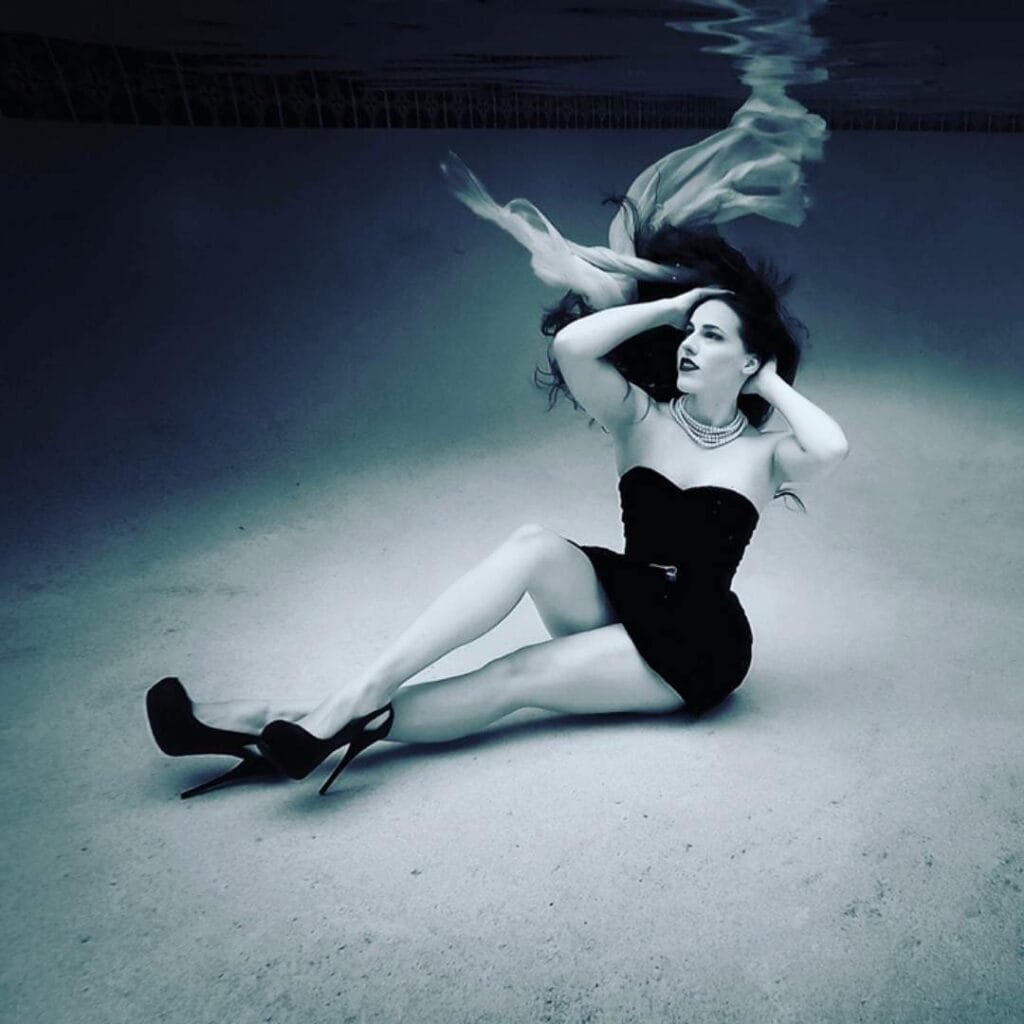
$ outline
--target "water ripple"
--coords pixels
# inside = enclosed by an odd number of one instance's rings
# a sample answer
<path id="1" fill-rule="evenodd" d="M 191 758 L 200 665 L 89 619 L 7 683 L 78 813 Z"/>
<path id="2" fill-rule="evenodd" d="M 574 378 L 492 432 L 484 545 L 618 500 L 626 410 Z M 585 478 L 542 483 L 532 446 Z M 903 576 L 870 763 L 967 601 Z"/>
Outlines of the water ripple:
<path id="1" fill-rule="evenodd" d="M 828 44 L 814 35 L 810 24 L 812 16 L 827 5 L 828 0 L 778 0 L 770 6 L 745 3 L 740 0 L 702 0 L 702 5 L 720 10 L 721 16 L 707 19 L 669 21 L 668 27 L 677 31 L 725 38 L 728 42 L 703 45 L 701 51 L 732 56 L 742 82 L 750 88 L 753 96 L 766 101 L 780 102 L 789 85 L 821 83 L 829 78 L 827 69 L 816 64 Z"/>

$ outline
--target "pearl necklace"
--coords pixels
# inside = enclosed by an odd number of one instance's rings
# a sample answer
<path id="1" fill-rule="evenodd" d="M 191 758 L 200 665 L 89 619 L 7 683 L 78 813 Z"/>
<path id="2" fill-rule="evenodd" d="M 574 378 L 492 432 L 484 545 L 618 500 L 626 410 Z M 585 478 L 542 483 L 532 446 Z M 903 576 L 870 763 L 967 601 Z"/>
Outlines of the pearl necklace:
<path id="1" fill-rule="evenodd" d="M 677 396 L 670 404 L 671 413 L 678 424 L 682 427 L 695 443 L 704 448 L 714 448 L 728 443 L 740 436 L 747 426 L 748 420 L 744 413 L 738 409 L 736 416 L 730 423 L 723 426 L 715 426 L 704 423 L 693 417 L 686 408 L 687 397 Z"/>

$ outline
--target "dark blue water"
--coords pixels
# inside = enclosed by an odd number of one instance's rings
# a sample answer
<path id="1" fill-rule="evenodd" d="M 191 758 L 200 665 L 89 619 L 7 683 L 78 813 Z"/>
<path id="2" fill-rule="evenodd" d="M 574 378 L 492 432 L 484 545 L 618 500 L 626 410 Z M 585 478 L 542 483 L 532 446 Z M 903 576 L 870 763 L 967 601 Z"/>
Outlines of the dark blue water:
<path id="1" fill-rule="evenodd" d="M 746 91 L 733 63 L 713 50 L 728 45 L 728 36 L 709 37 L 708 25 L 718 25 L 748 46 L 755 26 L 778 64 L 796 62 L 787 74 L 802 100 L 840 126 L 963 129 L 1016 129 L 1024 101 L 1017 62 L 1024 21 L 1019 5 L 998 0 L 883 3 L 878 0 L 811 0 L 670 2 L 594 2 L 553 6 L 545 0 L 431 3 L 409 0 L 386 3 L 305 2 L 300 18 L 285 0 L 243 6 L 226 0 L 186 0 L 174 5 L 139 5 L 123 0 L 88 7 L 65 0 L 13 0 L 0 18 L 0 61 L 5 70 L 0 106 L 6 116 L 161 123 L 448 127 L 548 127 L 541 115 L 528 117 L 531 97 L 550 102 L 628 98 L 635 103 L 682 97 L 723 104 L 720 120 Z M 658 127 L 615 110 L 608 119 L 584 118 L 584 127 Z M 357 95 L 359 112 L 331 113 L 332 90 L 338 104 Z M 576 118 L 549 119 L 552 127 L 580 126 Z M 446 108 L 433 119 L 420 106 L 433 104 Z"/>

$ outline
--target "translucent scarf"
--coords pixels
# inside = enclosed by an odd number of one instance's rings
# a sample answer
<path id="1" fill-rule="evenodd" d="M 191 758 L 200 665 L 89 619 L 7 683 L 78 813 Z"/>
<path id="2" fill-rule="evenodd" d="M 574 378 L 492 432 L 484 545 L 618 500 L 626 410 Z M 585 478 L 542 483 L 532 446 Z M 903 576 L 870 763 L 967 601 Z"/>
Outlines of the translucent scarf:
<path id="1" fill-rule="evenodd" d="M 827 132 L 824 120 L 788 96 L 776 94 L 769 103 L 755 92 L 735 113 L 728 127 L 696 144 L 671 152 L 640 173 L 629 188 L 626 199 L 609 226 L 609 246 L 582 246 L 562 236 L 549 219 L 527 199 L 515 199 L 500 207 L 472 171 L 451 151 L 440 166 L 452 194 L 476 214 L 499 225 L 530 251 L 533 271 L 544 283 L 577 292 L 596 310 L 634 301 L 637 281 L 684 281 L 691 275 L 683 268 L 658 264 L 636 256 L 635 239 L 639 230 L 656 230 L 664 226 L 720 224 L 751 213 L 794 226 L 802 222 L 808 205 L 801 162 L 820 159 Z"/>

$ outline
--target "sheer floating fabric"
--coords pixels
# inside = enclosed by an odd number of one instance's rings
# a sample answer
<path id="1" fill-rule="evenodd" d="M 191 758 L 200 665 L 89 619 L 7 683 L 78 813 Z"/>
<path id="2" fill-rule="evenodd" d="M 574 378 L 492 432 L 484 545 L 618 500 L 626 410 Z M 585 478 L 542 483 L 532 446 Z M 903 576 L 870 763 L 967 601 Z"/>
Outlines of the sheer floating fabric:
<path id="1" fill-rule="evenodd" d="M 640 173 L 627 191 L 629 203 L 622 205 L 609 225 L 609 246 L 583 246 L 565 238 L 544 214 L 528 200 L 519 198 L 500 206 L 458 156 L 450 151 L 440 168 L 452 193 L 476 214 L 499 225 L 530 251 L 533 271 L 542 282 L 580 294 L 592 308 L 601 309 L 634 301 L 637 281 L 686 281 L 689 276 L 685 268 L 666 266 L 637 257 L 633 244 L 638 228 L 726 223 L 741 216 L 757 215 L 795 226 L 803 222 L 808 202 L 804 187 L 803 161 L 820 159 L 827 132 L 824 120 L 782 93 L 769 101 L 756 93 L 736 111 L 728 127 L 696 144 L 671 152 Z"/>

